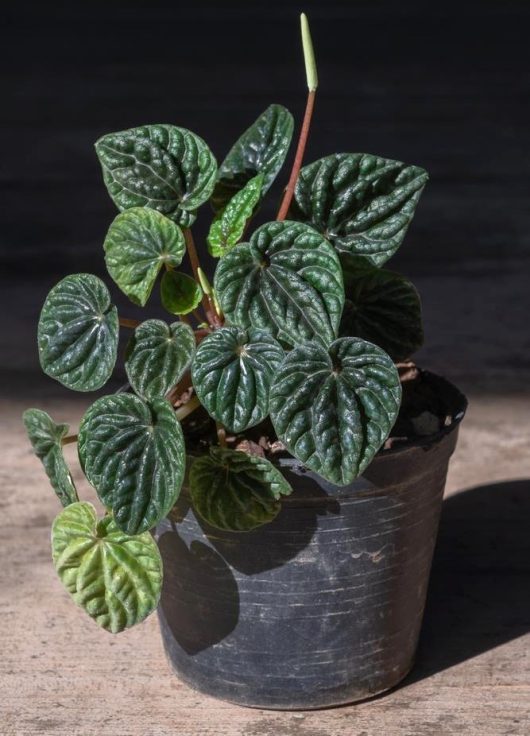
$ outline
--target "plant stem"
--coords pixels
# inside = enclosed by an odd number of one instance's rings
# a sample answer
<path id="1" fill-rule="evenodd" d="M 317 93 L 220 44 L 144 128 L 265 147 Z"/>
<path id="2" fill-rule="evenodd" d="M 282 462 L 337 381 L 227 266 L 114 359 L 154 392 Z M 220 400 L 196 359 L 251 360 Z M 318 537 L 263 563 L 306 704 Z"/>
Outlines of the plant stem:
<path id="1" fill-rule="evenodd" d="M 194 395 L 187 403 L 175 410 L 175 414 L 177 418 L 181 421 L 190 414 L 194 411 L 201 406 L 199 399 Z"/>
<path id="2" fill-rule="evenodd" d="M 134 329 L 140 325 L 140 321 L 134 319 L 122 318 L 120 316 L 119 321 L 119 325 L 127 328 Z"/>
<path id="3" fill-rule="evenodd" d="M 276 218 L 279 222 L 285 220 L 291 203 L 305 151 L 313 112 L 316 90 L 310 90 L 308 94 L 306 106 L 295 157 L 291 173 L 284 195 L 281 205 Z"/>
<path id="4" fill-rule="evenodd" d="M 74 434 L 63 438 L 61 442 L 62 446 L 70 444 L 76 443 L 78 439 L 78 435 Z"/>
<path id="5" fill-rule="evenodd" d="M 190 261 L 195 279 L 200 283 L 201 283 L 200 275 L 199 274 L 200 264 L 193 236 L 190 228 L 184 228 L 183 231 L 187 250 Z M 208 295 L 203 292 L 202 303 L 202 307 L 206 317 L 207 322 L 210 324 L 215 324 L 213 307 Z"/>
<path id="6" fill-rule="evenodd" d="M 219 442 L 219 446 L 222 448 L 226 448 L 226 430 L 222 424 L 218 422 L 216 422 L 218 440 Z"/>

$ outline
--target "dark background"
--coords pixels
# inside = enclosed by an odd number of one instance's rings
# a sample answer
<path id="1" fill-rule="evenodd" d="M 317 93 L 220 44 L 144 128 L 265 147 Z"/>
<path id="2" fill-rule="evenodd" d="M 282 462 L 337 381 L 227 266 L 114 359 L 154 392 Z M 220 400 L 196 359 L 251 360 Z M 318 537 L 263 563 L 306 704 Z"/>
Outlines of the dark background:
<path id="1" fill-rule="evenodd" d="M 427 340 L 418 360 L 476 391 L 511 392 L 526 390 L 530 369 L 528 321 L 530 304 L 529 253 L 529 54 L 530 2 L 305 2 L 162 2 L 3 2 L 0 56 L 2 75 L 1 200 L 2 204 L 0 309 L 2 314 L 0 390 L 52 384 L 51 379 L 37 379 L 38 364 L 34 337 L 39 308 L 49 288 L 63 275 L 83 270 L 104 275 L 102 241 L 116 211 L 103 185 L 93 143 L 101 134 L 147 123 L 174 123 L 199 133 L 209 144 L 220 161 L 242 130 L 272 101 L 289 106 L 299 124 L 305 102 L 305 78 L 299 38 L 299 10 L 309 13 L 321 81 L 306 162 L 335 151 L 370 152 L 426 167 L 431 176 L 402 249 L 390 265 L 414 279 L 423 297 Z M 284 170 L 261 218 L 273 217 L 289 169 Z M 137 310 L 117 293 L 122 316 L 138 316 Z M 197 229 L 200 243 L 208 224 L 208 207 L 203 209 Z"/>

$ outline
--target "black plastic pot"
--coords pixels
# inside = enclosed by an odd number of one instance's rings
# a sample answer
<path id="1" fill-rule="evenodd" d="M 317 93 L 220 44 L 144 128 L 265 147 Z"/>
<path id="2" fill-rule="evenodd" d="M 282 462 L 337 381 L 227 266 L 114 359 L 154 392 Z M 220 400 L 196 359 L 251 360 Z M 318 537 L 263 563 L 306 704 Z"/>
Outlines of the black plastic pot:
<path id="1" fill-rule="evenodd" d="M 279 463 L 296 491 L 283 501 L 281 513 L 274 522 L 250 533 L 223 533 L 197 519 L 184 495 L 170 517 L 159 525 L 157 532 L 165 573 L 163 592 L 158 611 L 163 641 L 171 665 L 181 679 L 199 691 L 243 705 L 277 709 L 317 708 L 347 703 L 378 694 L 396 685 L 411 669 L 419 635 L 449 458 L 455 448 L 459 423 L 466 409 L 466 398 L 444 379 L 425 373 L 443 395 L 453 422 L 439 433 L 414 444 L 379 453 L 364 475 L 345 488 L 334 488 L 290 458 Z"/>

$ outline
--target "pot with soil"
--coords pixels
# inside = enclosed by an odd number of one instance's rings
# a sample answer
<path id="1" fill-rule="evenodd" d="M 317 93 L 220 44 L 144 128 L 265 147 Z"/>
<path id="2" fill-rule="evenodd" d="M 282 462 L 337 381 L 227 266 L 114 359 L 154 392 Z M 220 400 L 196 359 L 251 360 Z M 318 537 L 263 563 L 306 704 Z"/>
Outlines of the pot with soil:
<path id="1" fill-rule="evenodd" d="M 126 387 L 92 402 L 74 436 L 42 410 L 30 409 L 23 415 L 29 437 L 64 508 L 52 525 L 52 550 L 55 569 L 74 600 L 102 627 L 114 633 L 141 622 L 158 607 L 162 635 L 170 663 L 183 679 L 201 691 L 247 705 L 275 708 L 317 708 L 361 699 L 394 686 L 410 668 L 418 638 L 447 467 L 465 409 L 465 399 L 448 381 L 417 369 L 409 358 L 423 341 L 419 295 L 408 279 L 382 267 L 400 246 L 428 176 L 422 168 L 368 154 L 332 154 L 301 168 L 318 83 L 307 22 L 303 15 L 302 26 L 309 95 L 294 162 L 276 219 L 253 228 L 260 202 L 283 166 L 293 132 L 293 118 L 283 106 L 273 104 L 240 136 L 219 167 L 207 144 L 191 131 L 171 125 L 148 125 L 103 136 L 95 145 L 109 193 L 120 211 L 104 239 L 105 262 L 112 280 L 136 305 L 145 306 L 159 277 L 161 304 L 173 321 L 120 317 L 105 284 L 91 273 L 67 276 L 52 289 L 43 306 L 37 332 L 42 370 L 67 387 L 80 391 L 98 391 L 110 378 L 117 359 L 119 327 L 132 331 L 125 354 Z M 202 266 L 191 229 L 200 206 L 208 201 L 216 212 L 207 237 L 209 255 L 217 261 L 212 286 Z M 79 497 L 61 449 L 68 442 L 77 442 L 80 465 L 103 505 L 103 516 Z M 193 277 L 178 269 L 187 254 Z"/>

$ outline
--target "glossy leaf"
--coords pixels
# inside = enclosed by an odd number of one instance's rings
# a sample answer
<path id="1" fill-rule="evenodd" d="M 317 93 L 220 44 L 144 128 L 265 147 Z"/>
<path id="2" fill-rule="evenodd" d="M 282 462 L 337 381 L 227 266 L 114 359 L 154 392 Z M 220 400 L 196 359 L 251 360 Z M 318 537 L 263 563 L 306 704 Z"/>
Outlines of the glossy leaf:
<path id="1" fill-rule="evenodd" d="M 148 400 L 165 396 L 178 382 L 190 365 L 195 348 L 195 338 L 192 329 L 186 324 L 179 322 L 168 325 L 163 321 L 152 319 L 144 322 L 136 328 L 127 348 L 125 366 L 129 382 L 136 393 L 142 398 Z"/>
<path id="2" fill-rule="evenodd" d="M 366 257 L 375 265 L 383 265 L 399 247 L 414 214 L 415 207 L 428 178 L 427 173 L 421 168 L 367 154 L 333 154 L 302 168 L 295 190 L 296 204 L 289 215 L 294 219 L 308 222 L 327 238 L 339 250 Z"/>
<path id="3" fill-rule="evenodd" d="M 156 398 L 149 404 L 137 397 L 129 394 L 115 394 L 99 398 L 89 409 L 81 422 L 78 438 L 78 448 L 80 461 L 89 482 L 94 486 L 102 503 L 108 508 L 112 509 L 117 526 L 128 534 L 136 534 L 151 528 L 168 513 L 177 499 L 182 483 L 185 466 L 185 451 L 182 430 L 171 405 L 164 399 Z"/>
<path id="4" fill-rule="evenodd" d="M 201 288 L 197 282 L 191 277 L 184 273 L 173 271 L 169 271 L 163 274 L 161 285 L 161 299 L 163 307 L 170 313 L 176 315 L 183 315 L 189 313 L 198 307 L 201 302 L 203 293 Z"/>
<path id="5" fill-rule="evenodd" d="M 231 322 L 243 327 L 252 326 L 266 330 L 283 343 L 291 345 L 313 339 L 329 344 L 337 335 L 344 299 L 342 272 L 338 257 L 332 246 L 310 227 L 301 223 L 285 221 L 267 223 L 254 232 L 249 243 L 239 244 L 220 260 L 216 270 L 214 285 L 222 310 Z"/>
<path id="6" fill-rule="evenodd" d="M 61 503 L 65 507 L 77 501 L 78 497 L 75 485 L 65 460 L 62 449 L 62 440 L 68 434 L 69 426 L 65 424 L 56 424 L 46 412 L 36 409 L 29 409 L 23 413 L 24 424 L 35 454 L 41 461 L 52 486 Z"/>
<path id="7" fill-rule="evenodd" d="M 94 391 L 103 386 L 111 376 L 116 361 L 118 340 L 118 314 L 115 306 L 111 304 L 109 291 L 100 279 L 90 274 L 75 274 L 62 279 L 49 293 L 42 308 L 38 328 L 38 342 L 40 363 L 44 372 L 69 388 L 79 391 Z"/>
<path id="8" fill-rule="evenodd" d="M 201 138 L 188 130 L 171 125 L 147 125 L 103 136 L 94 145 L 103 170 L 104 180 L 111 197 L 121 211 L 134 207 L 149 207 L 162 213 L 183 227 L 188 227 L 195 221 L 197 208 L 210 198 L 216 180 L 217 168 L 215 158 L 206 144 Z"/>
<path id="9" fill-rule="evenodd" d="M 261 422 L 268 415 L 269 391 L 273 376 L 284 356 L 284 350 L 268 332 L 252 328 L 247 331 L 236 327 L 225 327 L 216 330 L 201 341 L 197 349 L 192 368 L 192 379 L 197 396 L 210 415 L 225 426 L 229 431 L 238 433 Z"/>
<path id="10" fill-rule="evenodd" d="M 190 493 L 195 511 L 209 524 L 220 529 L 232 531 L 248 531 L 271 521 L 277 516 L 281 508 L 280 497 L 291 494 L 292 488 L 279 470 L 266 459 L 241 452 L 215 447 L 211 447 L 210 454 L 194 459 L 189 475 Z"/>
<path id="11" fill-rule="evenodd" d="M 258 174 L 263 174 L 262 195 L 267 192 L 278 174 L 285 160 L 290 145 L 294 125 L 292 116 L 287 109 L 279 105 L 270 105 L 242 135 L 234 145 L 219 168 L 218 178 L 212 198 L 212 205 L 216 211 L 225 207 L 234 194 L 243 188 L 247 182 Z"/>
<path id="12" fill-rule="evenodd" d="M 278 436 L 290 452 L 306 466 L 333 484 L 344 485 L 349 483 L 367 467 L 388 436 L 397 417 L 400 404 L 401 388 L 398 372 L 388 355 L 371 343 L 355 338 L 337 339 L 327 350 L 314 342 L 295 347 L 287 356 L 279 369 L 271 389 L 270 402 L 271 417 Z"/>
<path id="13" fill-rule="evenodd" d="M 144 306 L 147 302 L 160 269 L 166 264 L 172 267 L 178 266 L 181 262 L 186 249 L 184 237 L 179 227 L 168 218 L 156 211 L 148 208 L 134 207 L 118 215 L 111 225 L 104 242 L 105 258 L 108 272 L 119 287 L 134 303 Z"/>
<path id="14" fill-rule="evenodd" d="M 243 235 L 246 225 L 259 201 L 265 175 L 261 174 L 248 181 L 244 188 L 235 194 L 224 209 L 220 211 L 212 223 L 207 238 L 209 252 L 214 257 L 221 257 L 240 241 Z"/>
<path id="15" fill-rule="evenodd" d="M 409 357 L 423 344 L 423 333 L 420 298 L 417 291 L 411 282 L 399 274 L 372 266 L 366 259 L 343 254 L 341 258 L 344 279 L 346 299 L 340 329 L 341 336 L 356 336 L 374 343 L 383 349 L 397 362 Z"/>
<path id="16" fill-rule="evenodd" d="M 162 581 L 162 562 L 158 548 L 149 532 L 130 537 L 119 529 L 112 518 L 108 516 L 98 521 L 95 509 L 91 504 L 78 502 L 67 507 L 55 519 L 52 529 L 52 553 L 54 565 L 61 581 L 76 603 L 101 627 L 113 633 L 118 633 L 144 620 L 156 607 L 160 597 Z"/>

